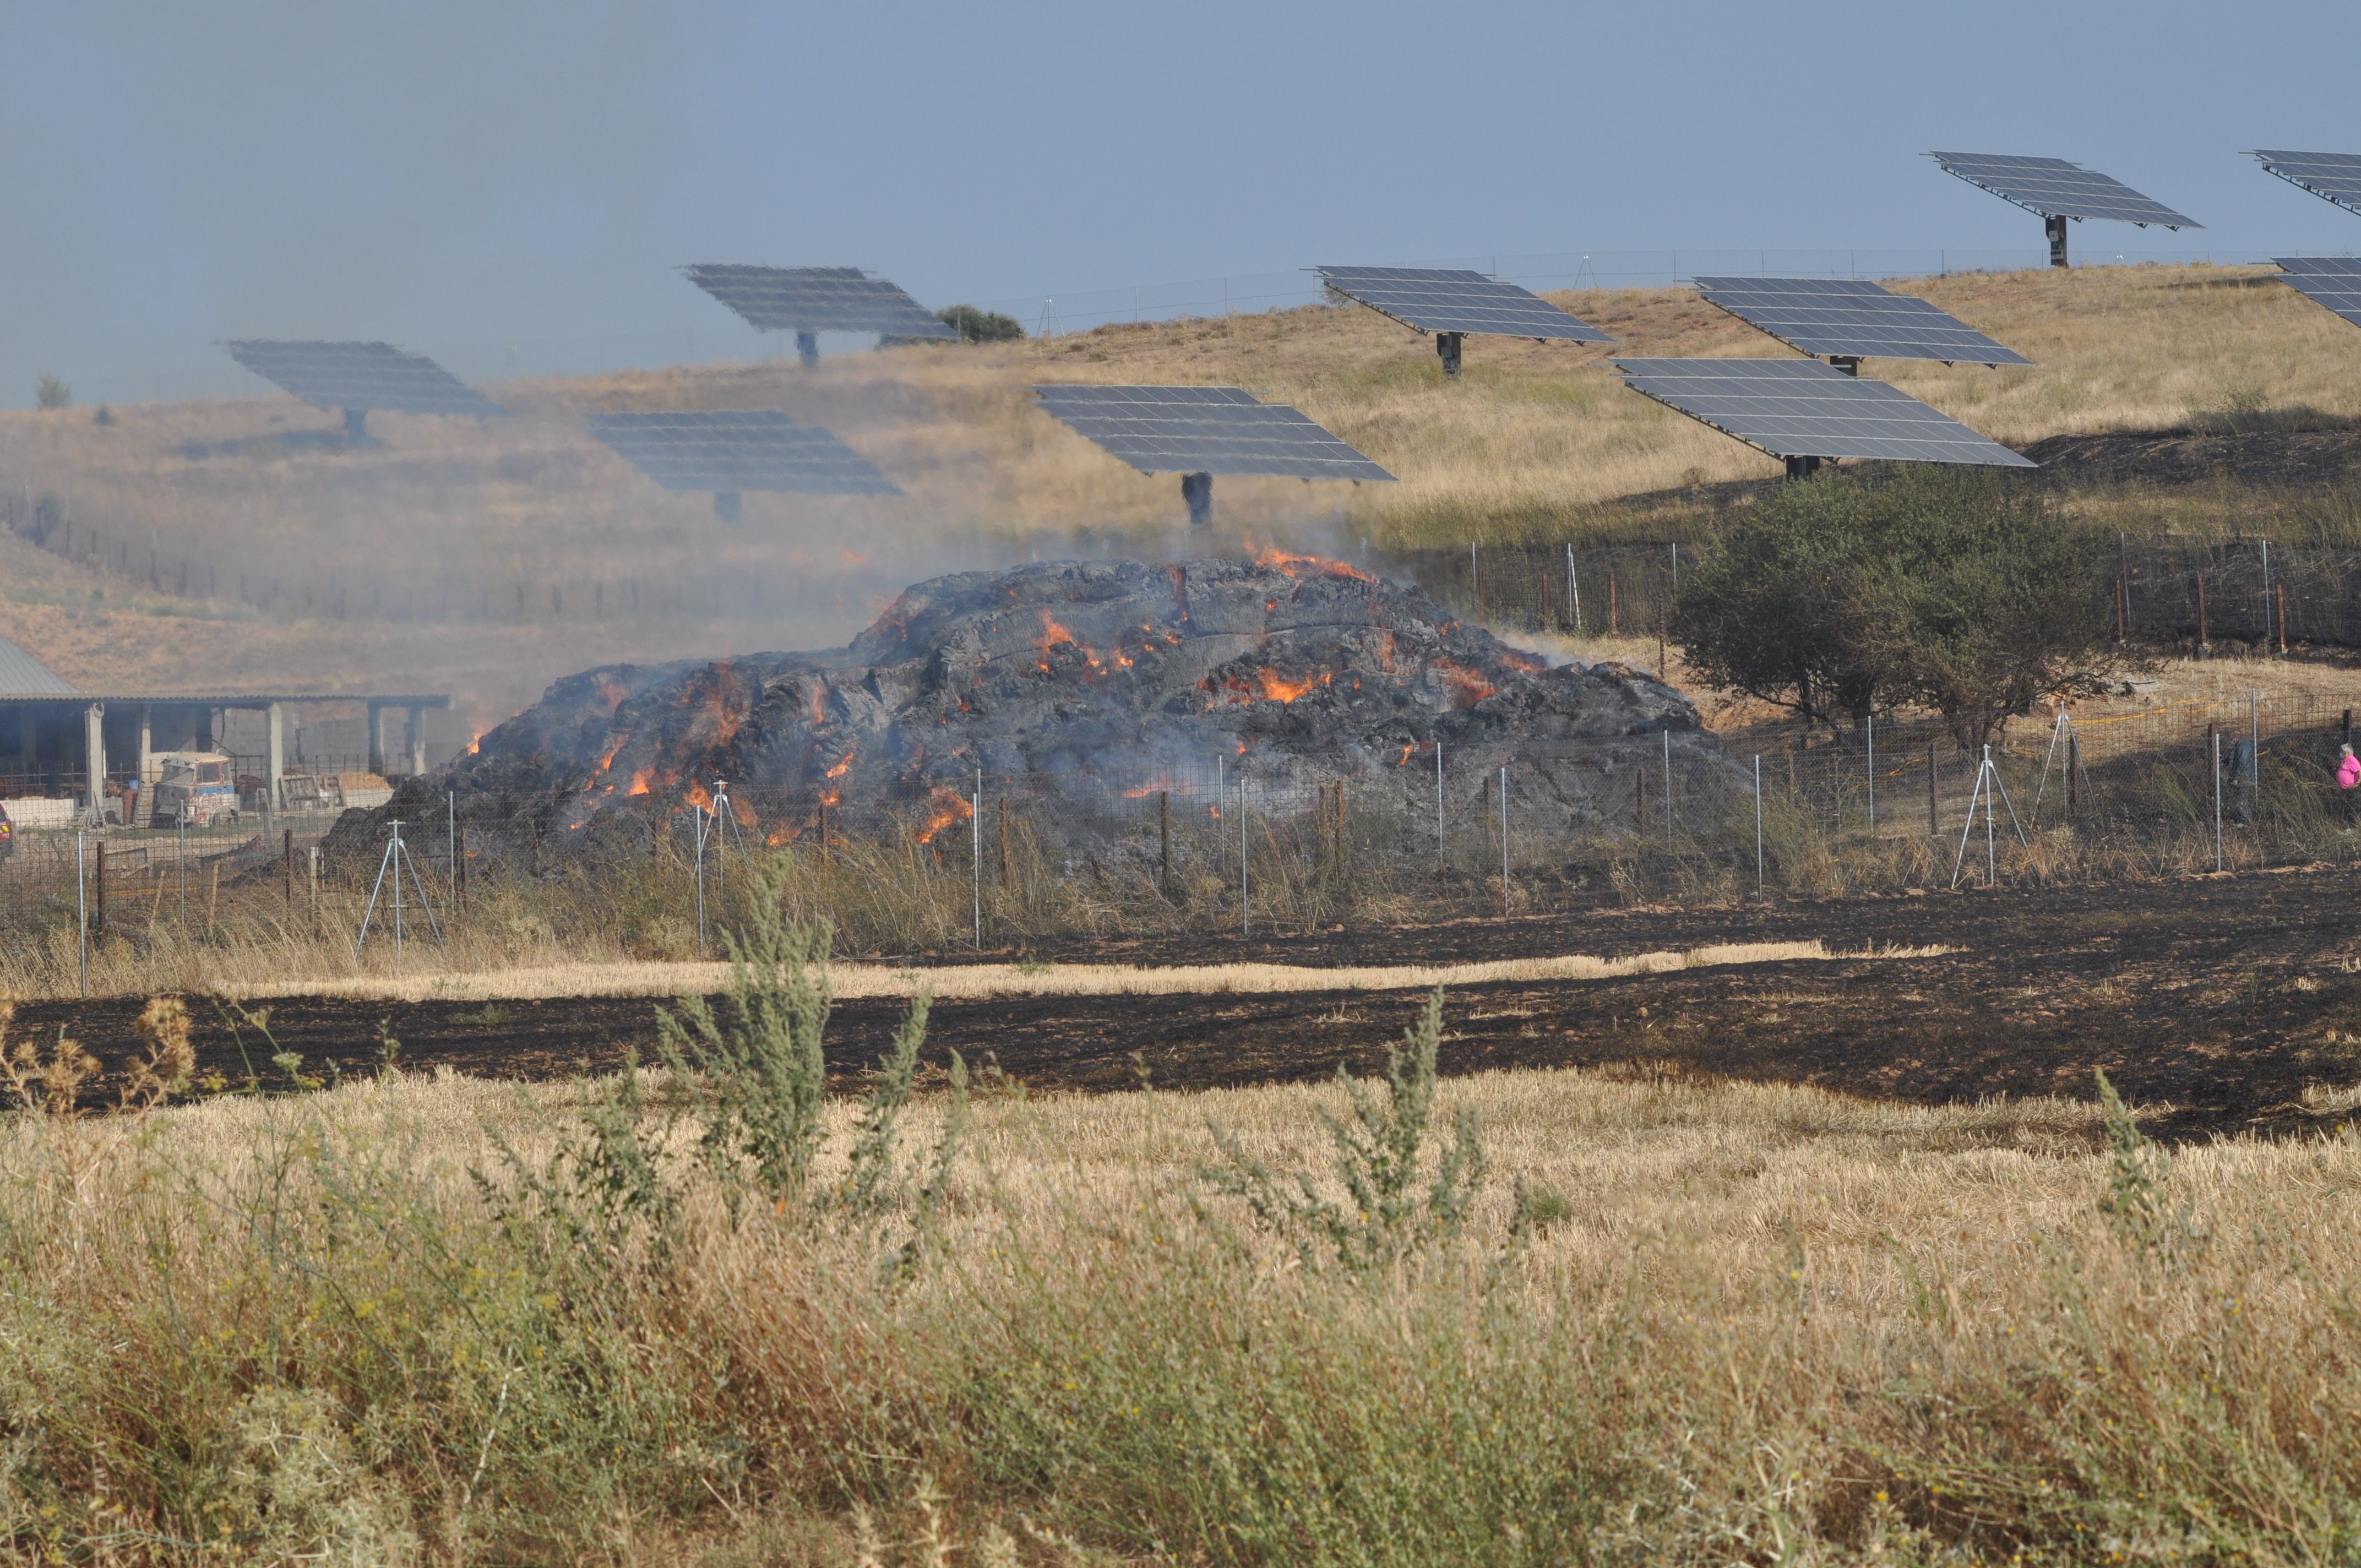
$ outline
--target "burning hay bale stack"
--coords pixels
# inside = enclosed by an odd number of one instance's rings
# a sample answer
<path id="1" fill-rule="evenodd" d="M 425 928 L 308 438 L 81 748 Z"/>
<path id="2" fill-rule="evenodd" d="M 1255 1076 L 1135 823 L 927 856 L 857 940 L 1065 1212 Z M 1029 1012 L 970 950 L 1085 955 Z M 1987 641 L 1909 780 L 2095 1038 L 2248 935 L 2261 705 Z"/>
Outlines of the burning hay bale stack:
<path id="1" fill-rule="evenodd" d="M 1433 808 L 1436 744 L 1446 757 L 1446 789 L 1473 795 L 1499 765 L 1576 823 L 1628 811 L 1634 771 L 1662 762 L 1666 730 L 1682 761 L 1711 746 L 1680 693 L 1623 665 L 1553 665 L 1461 620 L 1412 588 L 1335 562 L 1267 553 L 1260 560 L 1054 563 L 942 577 L 910 587 L 845 649 L 662 665 L 596 668 L 557 682 L 536 707 L 487 733 L 438 785 L 457 791 L 463 817 L 529 811 L 548 838 L 588 844 L 625 829 L 643 844 L 647 814 L 710 803 L 716 781 L 726 781 L 740 830 L 779 843 L 891 815 L 922 839 L 967 817 L 979 768 L 988 794 L 1021 787 L 1071 836 L 1086 834 L 1102 802 L 1160 791 L 1211 798 L 1219 780 L 1272 800 L 1344 784 L 1362 801 L 1394 794 Z"/>

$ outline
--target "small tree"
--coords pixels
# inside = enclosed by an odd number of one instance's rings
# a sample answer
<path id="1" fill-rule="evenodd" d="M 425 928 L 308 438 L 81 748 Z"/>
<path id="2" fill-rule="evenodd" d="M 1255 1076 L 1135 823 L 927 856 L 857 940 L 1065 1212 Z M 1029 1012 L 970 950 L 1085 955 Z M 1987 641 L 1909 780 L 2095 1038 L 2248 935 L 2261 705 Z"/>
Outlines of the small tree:
<path id="1" fill-rule="evenodd" d="M 1027 334 L 1020 323 L 1013 316 L 965 304 L 954 304 L 937 313 L 939 319 L 958 331 L 963 340 L 970 343 L 982 343 L 1022 340 Z"/>
<path id="2" fill-rule="evenodd" d="M 54 373 L 44 371 L 38 377 L 36 390 L 37 407 L 48 411 L 63 410 L 72 406 L 73 397 L 71 386 Z"/>
<path id="3" fill-rule="evenodd" d="M 1874 712 L 1914 702 L 1940 711 L 1963 746 L 1982 743 L 2006 717 L 2026 712 L 2039 696 L 2093 690 L 2115 663 L 2103 612 L 2101 541 L 2038 494 L 1984 476 L 1916 466 L 1877 480 L 1834 473 L 1774 489 L 1685 576 L 1674 631 L 1687 659 L 1704 679 L 1790 708 L 1807 719 L 1861 722 Z"/>

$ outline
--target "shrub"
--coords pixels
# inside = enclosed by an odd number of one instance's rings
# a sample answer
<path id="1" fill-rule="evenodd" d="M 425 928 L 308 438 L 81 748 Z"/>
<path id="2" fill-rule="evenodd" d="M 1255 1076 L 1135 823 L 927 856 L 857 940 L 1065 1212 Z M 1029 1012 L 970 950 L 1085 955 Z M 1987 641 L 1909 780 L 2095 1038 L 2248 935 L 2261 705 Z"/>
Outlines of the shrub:
<path id="1" fill-rule="evenodd" d="M 54 373 L 43 371 L 38 378 L 36 390 L 37 407 L 49 411 L 62 410 L 71 407 L 73 399 L 71 386 Z"/>
<path id="2" fill-rule="evenodd" d="M 2044 696 L 2094 692 L 2118 662 L 2106 638 L 2101 539 L 2060 514 L 2048 498 L 1986 475 L 1910 469 L 1883 479 L 1832 474 L 1775 489 L 1685 577 L 1674 636 L 1704 682 L 1727 685 L 1825 723 L 1840 716 L 1857 725 L 1874 712 L 1914 702 L 1941 713 L 1962 745 L 1972 748 Z"/>
<path id="3" fill-rule="evenodd" d="M 965 304 L 954 304 L 937 313 L 939 319 L 958 331 L 963 340 L 970 343 L 1018 341 L 1027 335 L 1020 323 L 1013 316 Z"/>

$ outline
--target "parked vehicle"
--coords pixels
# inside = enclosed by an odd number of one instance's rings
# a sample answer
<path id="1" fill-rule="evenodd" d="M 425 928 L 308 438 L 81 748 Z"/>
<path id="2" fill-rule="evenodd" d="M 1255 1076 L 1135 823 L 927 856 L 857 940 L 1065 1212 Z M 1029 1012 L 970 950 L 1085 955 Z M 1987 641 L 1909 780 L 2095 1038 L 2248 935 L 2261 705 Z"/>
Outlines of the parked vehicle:
<path id="1" fill-rule="evenodd" d="M 219 822 L 236 822 L 239 816 L 239 801 L 229 756 L 218 752 L 170 751 L 155 754 L 161 774 L 155 788 L 150 825 L 159 828 L 172 828 L 185 819 L 189 826 L 202 827 Z"/>

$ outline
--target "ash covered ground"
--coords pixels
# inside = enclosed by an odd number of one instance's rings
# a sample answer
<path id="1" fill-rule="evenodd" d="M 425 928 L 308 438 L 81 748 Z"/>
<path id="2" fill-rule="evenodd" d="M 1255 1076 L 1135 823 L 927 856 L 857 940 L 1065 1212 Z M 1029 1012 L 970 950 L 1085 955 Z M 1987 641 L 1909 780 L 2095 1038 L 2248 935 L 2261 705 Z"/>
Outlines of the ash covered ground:
<path id="1" fill-rule="evenodd" d="M 590 669 L 555 683 L 538 705 L 485 734 L 434 787 L 457 791 L 463 816 L 528 813 L 555 831 L 707 797 L 715 780 L 727 780 L 741 822 L 779 840 L 801 836 L 828 805 L 848 827 L 863 808 L 966 796 L 980 766 L 992 783 L 1020 776 L 1037 798 L 1069 794 L 1077 804 L 1160 786 L 1197 794 L 1216 770 L 1267 792 L 1341 782 L 1433 795 L 1433 749 L 1440 741 L 1454 778 L 1475 789 L 1485 772 L 1513 762 L 1521 791 L 1537 791 L 1580 819 L 1627 808 L 1631 769 L 1661 761 L 1665 729 L 1679 758 L 1713 748 L 1680 693 L 1622 664 L 1554 667 L 1461 620 L 1408 584 L 1379 579 L 1339 563 L 1267 553 L 1260 560 L 1049 563 L 941 577 L 910 587 L 845 649 Z"/>

